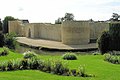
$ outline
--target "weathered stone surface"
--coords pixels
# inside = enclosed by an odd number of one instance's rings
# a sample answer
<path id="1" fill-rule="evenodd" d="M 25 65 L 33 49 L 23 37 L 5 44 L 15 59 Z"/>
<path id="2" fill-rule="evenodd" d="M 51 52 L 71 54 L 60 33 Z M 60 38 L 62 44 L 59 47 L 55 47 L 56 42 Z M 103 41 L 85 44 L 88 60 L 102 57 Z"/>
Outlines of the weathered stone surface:
<path id="1" fill-rule="evenodd" d="M 77 44 L 75 45 L 84 44 L 88 44 L 90 39 L 90 30 L 89 23 L 86 21 L 65 21 L 64 23 L 63 21 L 61 28 L 62 26 L 62 34 L 61 32 L 62 36 L 62 43 L 67 44 Z"/>
<path id="2" fill-rule="evenodd" d="M 16 21 L 9 21 L 9 33 L 12 32 L 14 32 L 20 36 L 24 36 L 24 37 L 41 39 L 52 40 L 59 41 L 65 44 L 72 44 L 70 45 L 74 44 L 77 45 L 82 44 L 80 45 L 84 44 L 88 44 L 90 41 L 90 39 L 97 39 L 100 35 L 103 32 L 101 31 L 108 30 L 109 28 L 109 23 L 105 22 L 96 22 L 80 21 L 66 21 L 61 24 L 57 24 L 45 23 L 22 23 L 22 21 L 18 21 L 18 20 Z"/>

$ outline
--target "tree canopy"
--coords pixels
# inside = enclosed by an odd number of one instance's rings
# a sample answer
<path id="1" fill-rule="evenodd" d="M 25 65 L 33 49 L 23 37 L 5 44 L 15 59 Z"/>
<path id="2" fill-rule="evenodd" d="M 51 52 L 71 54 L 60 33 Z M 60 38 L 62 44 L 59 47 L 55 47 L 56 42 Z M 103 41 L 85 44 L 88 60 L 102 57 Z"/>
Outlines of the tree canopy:
<path id="1" fill-rule="evenodd" d="M 10 21 L 16 20 L 15 19 L 15 18 L 11 16 L 6 16 L 3 21 L 3 33 L 8 33 L 8 28 L 9 30 L 8 23 Z"/>
<path id="2" fill-rule="evenodd" d="M 71 13 L 65 13 L 65 16 L 61 18 L 57 18 L 59 19 L 55 20 L 55 24 L 60 24 L 64 21 L 73 21 L 74 19 L 74 15 Z"/>

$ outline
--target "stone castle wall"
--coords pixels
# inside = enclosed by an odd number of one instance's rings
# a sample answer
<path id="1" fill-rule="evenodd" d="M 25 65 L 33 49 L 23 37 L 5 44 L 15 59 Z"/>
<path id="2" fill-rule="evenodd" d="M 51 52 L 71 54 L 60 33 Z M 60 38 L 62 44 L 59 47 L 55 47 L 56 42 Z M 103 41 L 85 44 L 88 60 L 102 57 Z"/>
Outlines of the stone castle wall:
<path id="1" fill-rule="evenodd" d="M 89 23 L 90 29 L 90 39 L 97 39 L 101 34 L 104 30 L 108 30 L 109 28 L 109 23 L 103 22 L 91 22 Z"/>
<path id="2" fill-rule="evenodd" d="M 9 24 L 9 33 L 12 32 L 14 32 L 20 36 L 22 36 L 32 38 L 37 38 L 51 40 L 59 41 L 65 44 L 88 44 L 90 41 L 90 39 L 97 39 L 104 30 L 108 30 L 109 26 L 109 23 L 103 22 L 96 22 L 80 21 L 66 21 L 61 24 L 57 24 L 43 23 L 23 23 L 20 21 L 10 21 Z"/>
<path id="3" fill-rule="evenodd" d="M 59 24 L 51 24 L 45 23 L 47 24 L 41 23 L 36 23 L 32 24 L 34 25 L 34 36 L 35 34 L 34 38 L 48 39 L 49 40 L 61 41 L 61 25 Z"/>
<path id="4" fill-rule="evenodd" d="M 24 32 L 22 33 L 21 21 L 10 21 L 8 22 L 9 28 L 8 26 L 9 30 L 8 28 L 10 34 L 12 31 L 12 33 L 16 33 L 17 35 L 21 36 L 25 33 Z"/>
<path id="5" fill-rule="evenodd" d="M 62 23 L 62 34 L 61 32 L 62 36 L 62 43 L 67 44 L 88 44 L 90 39 L 90 30 L 89 23 L 86 21 L 66 21 Z"/>

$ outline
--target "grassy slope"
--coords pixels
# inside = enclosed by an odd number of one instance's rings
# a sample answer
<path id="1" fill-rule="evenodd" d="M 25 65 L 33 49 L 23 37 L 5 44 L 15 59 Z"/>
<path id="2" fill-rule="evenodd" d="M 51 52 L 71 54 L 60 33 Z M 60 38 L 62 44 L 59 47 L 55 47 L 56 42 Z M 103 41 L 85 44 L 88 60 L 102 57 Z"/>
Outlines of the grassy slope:
<path id="1" fill-rule="evenodd" d="M 95 74 L 96 76 L 97 77 L 87 78 L 77 77 L 60 76 L 47 73 L 36 70 L 32 71 L 34 70 L 30 70 L 16 71 L 4 72 L 0 72 L 0 80 L 14 80 L 12 79 L 21 80 L 120 80 L 120 65 L 117 65 L 106 62 L 103 60 L 103 56 L 99 55 L 95 56 L 91 55 L 87 55 L 81 56 L 79 54 L 78 59 L 79 60 L 69 61 L 63 60 L 63 62 L 67 62 L 69 68 L 70 67 L 72 69 L 77 68 L 81 65 L 85 65 L 86 67 L 86 72 L 91 74 Z M 0 57 L 0 61 L 12 59 L 20 58 L 23 56 L 20 54 L 16 54 L 11 52 L 8 56 Z M 46 60 L 50 59 L 55 60 L 62 60 L 60 56 L 55 56 L 51 55 L 53 56 L 47 55 L 41 55 L 40 58 Z"/>

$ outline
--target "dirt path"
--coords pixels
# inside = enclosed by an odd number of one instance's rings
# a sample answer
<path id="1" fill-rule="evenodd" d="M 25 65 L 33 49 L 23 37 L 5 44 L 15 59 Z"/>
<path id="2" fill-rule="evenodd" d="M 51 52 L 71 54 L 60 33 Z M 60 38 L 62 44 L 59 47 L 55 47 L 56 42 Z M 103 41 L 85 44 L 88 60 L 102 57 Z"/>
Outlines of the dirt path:
<path id="1" fill-rule="evenodd" d="M 90 49 L 97 48 L 97 47 L 96 43 L 93 43 L 85 45 L 67 45 L 63 44 L 60 42 L 48 40 L 40 39 L 34 39 L 23 37 L 17 37 L 17 41 L 20 43 L 25 44 L 30 46 L 39 47 L 43 47 L 53 49 L 63 49 L 70 50 L 83 49 Z"/>

